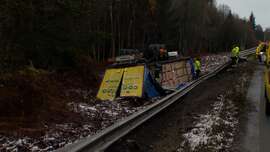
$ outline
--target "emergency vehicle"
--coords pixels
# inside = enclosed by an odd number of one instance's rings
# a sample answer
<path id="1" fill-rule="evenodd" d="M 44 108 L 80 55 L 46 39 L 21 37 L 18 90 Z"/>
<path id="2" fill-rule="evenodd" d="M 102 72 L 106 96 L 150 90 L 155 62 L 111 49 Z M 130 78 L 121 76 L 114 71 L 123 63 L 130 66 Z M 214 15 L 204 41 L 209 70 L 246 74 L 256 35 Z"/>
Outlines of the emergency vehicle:
<path id="1" fill-rule="evenodd" d="M 265 79 L 264 83 L 265 87 L 265 95 L 266 99 L 265 110 L 267 116 L 270 116 L 270 48 L 268 45 L 268 48 L 266 50 L 266 58 L 265 65 L 266 63 L 265 70 Z"/>

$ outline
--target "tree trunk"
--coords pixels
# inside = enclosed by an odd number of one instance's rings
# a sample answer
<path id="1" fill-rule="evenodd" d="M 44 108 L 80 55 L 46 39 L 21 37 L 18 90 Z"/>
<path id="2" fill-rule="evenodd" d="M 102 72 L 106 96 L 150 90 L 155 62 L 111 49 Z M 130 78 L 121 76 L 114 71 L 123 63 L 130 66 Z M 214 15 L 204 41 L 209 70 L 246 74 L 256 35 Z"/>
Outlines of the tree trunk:
<path id="1" fill-rule="evenodd" d="M 110 12 L 111 26 L 111 40 L 112 46 L 111 44 L 112 48 L 111 47 L 112 50 L 112 58 L 115 58 L 115 38 L 114 25 L 113 18 L 114 20 L 113 15 L 113 5 L 111 2 Z"/>
<path id="2" fill-rule="evenodd" d="M 131 19 L 129 24 L 128 31 L 128 36 L 127 47 L 131 47 L 131 36 L 132 28 L 133 20 Z"/>

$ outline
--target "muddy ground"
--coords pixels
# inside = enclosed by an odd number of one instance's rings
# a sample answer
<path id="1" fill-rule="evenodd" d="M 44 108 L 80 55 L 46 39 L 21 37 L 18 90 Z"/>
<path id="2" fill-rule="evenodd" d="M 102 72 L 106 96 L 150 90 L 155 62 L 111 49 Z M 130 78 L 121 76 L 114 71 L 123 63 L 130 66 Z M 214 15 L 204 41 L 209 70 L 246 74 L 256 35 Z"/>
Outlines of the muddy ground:
<path id="1" fill-rule="evenodd" d="M 242 63 L 235 68 L 228 68 L 213 78 L 203 83 L 190 92 L 187 96 L 180 100 L 169 108 L 147 122 L 107 149 L 107 152 L 174 152 L 178 151 L 191 152 L 214 152 L 223 151 L 234 152 L 241 151 L 238 149 L 239 141 L 245 133 L 246 114 L 250 109 L 249 102 L 246 101 L 246 94 L 250 79 L 255 69 L 254 63 L 250 62 L 245 63 Z"/>

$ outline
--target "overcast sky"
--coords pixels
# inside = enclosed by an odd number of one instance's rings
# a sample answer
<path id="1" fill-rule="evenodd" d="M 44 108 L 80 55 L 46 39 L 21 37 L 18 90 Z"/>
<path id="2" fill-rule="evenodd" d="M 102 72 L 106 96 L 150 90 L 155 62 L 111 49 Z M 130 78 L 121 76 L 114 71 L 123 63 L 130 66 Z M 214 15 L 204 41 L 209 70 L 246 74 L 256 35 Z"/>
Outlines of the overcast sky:
<path id="1" fill-rule="evenodd" d="M 241 17 L 245 17 L 247 18 L 249 17 L 251 12 L 253 12 L 256 18 L 256 23 L 261 25 L 264 27 L 262 28 L 270 27 L 270 16 L 269 18 L 270 12 L 270 0 L 216 0 L 218 4 L 227 4 L 231 8 L 233 12 L 237 14 Z"/>

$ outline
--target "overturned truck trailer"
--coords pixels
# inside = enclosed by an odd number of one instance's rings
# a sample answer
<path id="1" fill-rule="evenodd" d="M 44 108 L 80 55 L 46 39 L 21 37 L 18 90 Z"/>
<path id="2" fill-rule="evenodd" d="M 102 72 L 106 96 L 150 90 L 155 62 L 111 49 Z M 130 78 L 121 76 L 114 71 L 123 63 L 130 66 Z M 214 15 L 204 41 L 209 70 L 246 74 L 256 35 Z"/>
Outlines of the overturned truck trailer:
<path id="1" fill-rule="evenodd" d="M 130 97 L 147 98 L 151 98 L 160 96 L 164 95 L 164 89 L 176 89 L 184 85 L 192 80 L 193 74 L 193 64 L 191 58 L 180 58 L 182 59 L 177 59 L 148 65 L 140 63 L 134 64 L 115 65 L 107 69 L 97 95 L 97 98 L 103 100 L 113 100 L 117 97 Z"/>
<path id="2" fill-rule="evenodd" d="M 135 65 L 129 65 L 118 67 L 120 66 L 115 66 L 107 69 L 100 87 L 97 97 L 98 98 L 102 100 L 113 100 L 117 97 L 128 97 L 151 98 L 160 96 L 163 94 L 163 90 L 155 81 L 152 77 L 146 65 L 144 64 L 137 64 Z"/>

